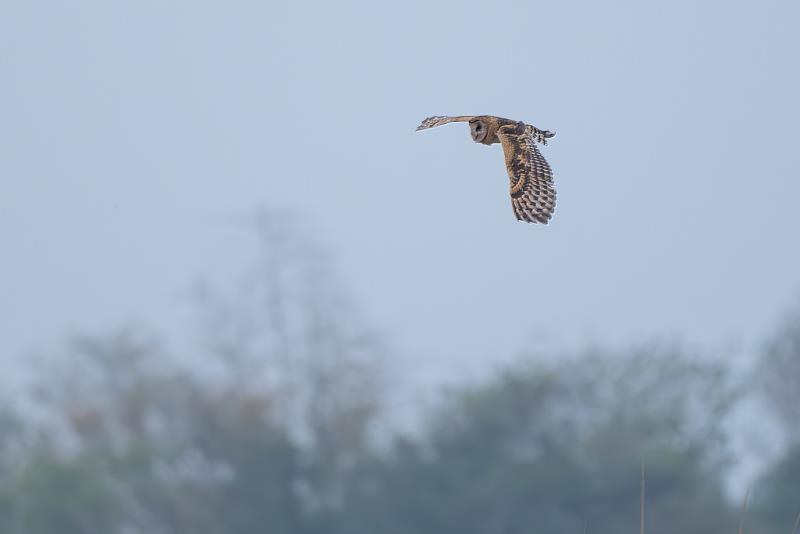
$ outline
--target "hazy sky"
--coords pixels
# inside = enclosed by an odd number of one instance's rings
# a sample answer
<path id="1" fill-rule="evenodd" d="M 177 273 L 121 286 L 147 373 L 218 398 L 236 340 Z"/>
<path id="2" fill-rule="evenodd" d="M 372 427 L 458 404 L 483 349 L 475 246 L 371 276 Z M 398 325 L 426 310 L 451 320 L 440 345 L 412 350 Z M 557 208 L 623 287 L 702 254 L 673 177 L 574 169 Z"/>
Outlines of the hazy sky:
<path id="1" fill-rule="evenodd" d="M 541 2 L 299 2 L 105 1 L 4 2 L 0 10 L 0 347 L 6 362 L 28 350 L 56 345 L 70 331 L 100 332 L 131 321 L 186 334 L 184 291 L 197 279 L 228 280 L 246 264 L 253 240 L 230 220 L 259 206 L 295 210 L 332 250 L 361 310 L 405 359 L 422 369 L 493 361 L 520 351 L 676 335 L 706 347 L 761 340 L 800 293 L 800 150 L 797 146 L 800 117 L 800 3 L 787 1 Z M 512 217 L 501 147 L 474 145 L 464 124 L 415 133 L 416 124 L 430 114 L 499 114 L 558 132 L 543 152 L 555 171 L 559 207 L 550 226 L 521 224 Z"/>

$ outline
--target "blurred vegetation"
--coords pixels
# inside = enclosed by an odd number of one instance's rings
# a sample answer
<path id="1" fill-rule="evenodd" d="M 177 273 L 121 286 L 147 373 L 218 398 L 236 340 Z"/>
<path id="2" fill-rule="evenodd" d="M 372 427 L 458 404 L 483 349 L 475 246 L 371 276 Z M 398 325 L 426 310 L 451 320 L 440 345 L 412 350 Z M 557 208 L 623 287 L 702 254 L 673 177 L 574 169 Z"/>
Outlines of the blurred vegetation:
<path id="1" fill-rule="evenodd" d="M 527 358 L 479 382 L 446 389 L 435 406 L 420 413 L 420 426 L 404 432 L 394 426 L 380 342 L 357 318 L 319 253 L 302 238 L 262 217 L 257 224 L 264 257 L 238 290 L 224 298 L 206 287 L 198 292 L 204 324 L 197 354 L 189 358 L 171 353 L 158 338 L 133 330 L 71 340 L 60 355 L 41 359 L 27 398 L 0 414 L 0 533 L 246 533 L 349 534 L 583 532 L 616 534 L 638 532 L 640 464 L 647 465 L 647 533 L 730 533 L 736 530 L 739 505 L 726 499 L 725 480 L 732 458 L 724 423 L 743 393 L 733 388 L 727 369 L 681 347 L 655 344 L 618 352 L 590 351 L 549 360 Z M 794 315 L 769 344 L 760 363 L 762 389 L 790 437 L 786 451 L 758 483 L 755 513 L 758 532 L 788 532 L 800 506 L 800 316 Z"/>
<path id="2" fill-rule="evenodd" d="M 766 345 L 759 362 L 759 382 L 761 393 L 772 413 L 776 415 L 784 434 L 787 445 L 782 456 L 767 471 L 759 482 L 756 503 L 759 518 L 767 531 L 777 532 L 786 531 L 786 525 L 793 522 L 800 512 L 800 306 L 789 313 Z"/>

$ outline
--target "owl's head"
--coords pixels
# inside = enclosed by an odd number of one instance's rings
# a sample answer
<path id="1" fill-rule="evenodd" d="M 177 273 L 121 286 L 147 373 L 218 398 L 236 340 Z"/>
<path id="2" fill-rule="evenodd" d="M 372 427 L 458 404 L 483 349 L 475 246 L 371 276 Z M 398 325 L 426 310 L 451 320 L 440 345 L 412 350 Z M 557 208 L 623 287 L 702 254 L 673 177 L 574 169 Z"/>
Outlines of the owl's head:
<path id="1" fill-rule="evenodd" d="M 483 120 L 479 118 L 474 118 L 469 121 L 471 136 L 474 142 L 480 143 L 484 142 L 488 134 L 489 125 Z"/>

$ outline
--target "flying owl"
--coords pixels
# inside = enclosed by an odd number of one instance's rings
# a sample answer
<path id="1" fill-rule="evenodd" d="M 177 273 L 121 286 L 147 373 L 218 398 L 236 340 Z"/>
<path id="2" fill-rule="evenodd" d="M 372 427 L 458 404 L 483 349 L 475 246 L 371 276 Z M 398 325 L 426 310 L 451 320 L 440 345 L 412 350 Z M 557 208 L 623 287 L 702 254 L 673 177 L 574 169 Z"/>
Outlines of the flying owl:
<path id="1" fill-rule="evenodd" d="M 510 191 L 512 208 L 517 219 L 521 221 L 547 224 L 553 215 L 556 197 L 551 168 L 536 146 L 536 142 L 544 144 L 556 134 L 518 121 L 487 115 L 477 116 L 434 116 L 424 119 L 417 129 L 422 130 L 453 122 L 468 122 L 473 141 L 487 145 L 501 143 L 505 158 L 505 162 L 510 181 Z"/>

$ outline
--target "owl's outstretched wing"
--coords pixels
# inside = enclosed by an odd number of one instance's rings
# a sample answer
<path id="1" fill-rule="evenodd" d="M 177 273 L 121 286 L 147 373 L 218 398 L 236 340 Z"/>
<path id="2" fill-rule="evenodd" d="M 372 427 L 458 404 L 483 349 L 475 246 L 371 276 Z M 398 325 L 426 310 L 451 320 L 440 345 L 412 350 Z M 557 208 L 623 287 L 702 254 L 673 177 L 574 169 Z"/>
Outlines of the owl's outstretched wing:
<path id="1" fill-rule="evenodd" d="M 453 122 L 467 122 L 474 118 L 474 116 L 458 116 L 454 117 L 446 116 L 432 116 L 424 119 L 416 129 L 418 131 L 439 126 Z"/>
<path id="2" fill-rule="evenodd" d="M 551 168 L 535 145 L 535 136 L 529 127 L 522 128 L 511 126 L 499 128 L 497 134 L 503 148 L 507 170 L 509 175 L 512 206 L 516 218 L 521 221 L 547 224 L 555 211 L 556 195 Z"/>

